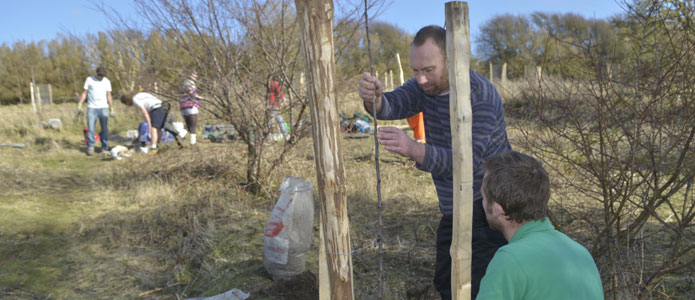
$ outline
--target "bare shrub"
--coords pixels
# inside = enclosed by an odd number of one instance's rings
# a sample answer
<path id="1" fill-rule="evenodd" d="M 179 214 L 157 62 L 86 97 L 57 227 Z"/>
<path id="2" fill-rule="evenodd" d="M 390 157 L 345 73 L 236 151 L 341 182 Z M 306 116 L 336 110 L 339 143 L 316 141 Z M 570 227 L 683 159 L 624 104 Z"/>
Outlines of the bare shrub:
<path id="1" fill-rule="evenodd" d="M 523 93 L 523 99 L 536 122 L 521 130 L 520 146 L 537 156 L 542 157 L 558 178 L 555 184 L 565 186 L 568 192 L 553 197 L 557 207 L 554 220 L 559 226 L 584 228 L 583 239 L 597 262 L 602 275 L 607 299 L 641 299 L 677 295 L 687 283 L 672 278 L 686 278 L 695 268 L 695 197 L 693 193 L 695 154 L 693 142 L 695 135 L 695 93 L 692 87 L 695 47 L 693 32 L 693 7 L 671 1 L 654 1 L 642 7 L 630 7 L 629 14 L 621 25 L 621 38 L 627 41 L 629 51 L 620 68 L 608 67 L 612 54 L 603 52 L 595 45 L 601 41 L 595 31 L 589 30 L 589 37 L 578 43 L 563 43 L 577 54 L 571 57 L 585 67 L 574 71 L 582 76 L 545 77 Z M 555 63 L 549 56 L 547 63 Z"/>

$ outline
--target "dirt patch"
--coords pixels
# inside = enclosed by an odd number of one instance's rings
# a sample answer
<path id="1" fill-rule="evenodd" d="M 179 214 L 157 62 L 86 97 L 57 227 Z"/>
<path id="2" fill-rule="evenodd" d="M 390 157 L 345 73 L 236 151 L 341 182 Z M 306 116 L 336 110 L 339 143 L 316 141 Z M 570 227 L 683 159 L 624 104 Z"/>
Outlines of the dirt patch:
<path id="1" fill-rule="evenodd" d="M 289 300 L 294 299 L 319 300 L 317 275 L 308 270 L 300 274 L 287 279 L 274 282 L 271 286 L 259 292 L 260 296 L 266 296 L 271 298 L 280 300 L 285 299 Z"/>

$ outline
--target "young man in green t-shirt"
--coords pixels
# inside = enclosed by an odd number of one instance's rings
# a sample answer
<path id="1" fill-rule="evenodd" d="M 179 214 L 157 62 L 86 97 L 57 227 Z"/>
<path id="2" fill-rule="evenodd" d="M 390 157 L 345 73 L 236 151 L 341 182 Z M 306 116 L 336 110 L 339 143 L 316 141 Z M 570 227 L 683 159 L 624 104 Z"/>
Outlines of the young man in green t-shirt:
<path id="1" fill-rule="evenodd" d="M 531 157 L 514 151 L 510 151 L 491 158 L 482 164 L 485 173 L 482 185 L 483 206 L 487 220 L 491 227 L 501 232 L 509 244 L 498 249 L 490 263 L 482 280 L 479 293 L 476 299 L 604 299 L 600 275 L 591 254 L 581 245 L 555 229 L 548 219 L 549 176 L 540 163 Z"/>

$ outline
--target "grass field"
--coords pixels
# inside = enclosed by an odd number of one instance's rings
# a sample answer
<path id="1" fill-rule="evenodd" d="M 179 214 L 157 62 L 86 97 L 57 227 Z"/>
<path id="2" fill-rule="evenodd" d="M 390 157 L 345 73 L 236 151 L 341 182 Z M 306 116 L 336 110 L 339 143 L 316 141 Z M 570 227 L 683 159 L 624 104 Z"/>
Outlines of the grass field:
<path id="1" fill-rule="evenodd" d="M 278 169 L 263 182 L 265 192 L 258 196 L 248 193 L 239 183 L 245 180 L 246 147 L 242 142 L 212 143 L 199 137 L 198 146 L 178 149 L 172 144 L 163 145 L 158 155 L 138 155 L 118 161 L 103 155 L 86 156 L 82 135 L 83 121 L 74 117 L 74 103 L 49 106 L 41 117 L 33 113 L 30 106 L 0 106 L 0 144 L 23 143 L 25 148 L 0 147 L 0 239 L 0 299 L 179 299 L 214 295 L 236 288 L 251 294 L 251 299 L 318 299 L 318 213 L 315 213 L 313 239 L 307 258 L 307 272 L 290 281 L 273 282 L 262 266 L 263 231 L 279 193 L 280 183 L 285 176 L 298 176 L 316 182 L 312 138 L 301 140 Z M 381 150 L 382 194 L 384 201 L 384 299 L 438 299 L 431 280 L 434 271 L 435 233 L 440 218 L 435 191 L 430 175 L 414 169 L 413 162 Z M 377 213 L 372 139 L 354 139 L 344 135 L 341 140 L 346 170 L 353 262 L 355 299 L 376 299 L 378 257 L 375 246 Z M 591 232 L 585 220 L 564 211 L 555 215 L 568 234 L 583 243 Z M 139 123 L 136 113 L 117 105 L 117 118 L 110 121 L 110 132 L 121 135 Z M 562 206 L 587 210 L 582 200 L 566 195 L 562 185 L 553 184 L 553 202 L 565 201 Z M 671 290 L 663 294 L 689 295 L 691 276 L 665 278 Z M 62 130 L 40 129 L 36 124 L 49 118 L 59 118 L 64 121 Z M 351 114 L 361 109 L 361 103 L 348 99 L 341 103 L 342 113 Z M 510 139 L 513 145 L 523 121 L 509 118 Z M 379 123 L 400 126 L 406 124 L 396 121 Z M 214 123 L 203 113 L 201 123 Z M 270 152 L 282 142 L 268 143 Z M 315 198 L 315 212 L 320 209 Z"/>
<path id="2" fill-rule="evenodd" d="M 137 155 L 117 162 L 104 155 L 85 156 L 80 119 L 74 119 L 74 104 L 48 106 L 41 118 L 33 114 L 29 106 L 1 107 L 0 143 L 24 143 L 26 148 L 0 147 L 0 174 L 3 178 L 0 189 L 0 299 L 167 299 L 215 295 L 236 287 L 252 294 L 251 299 L 295 299 L 317 293 L 318 213 L 314 225 L 314 238 L 308 258 L 307 273 L 292 282 L 272 282 L 262 266 L 263 230 L 279 193 L 279 184 L 285 175 L 299 176 L 315 181 L 312 139 L 305 139 L 266 183 L 267 196 L 253 196 L 236 184 L 244 180 L 245 146 L 240 142 L 220 143 L 200 142 L 197 146 L 178 149 L 172 145 L 165 145 L 157 156 Z M 382 152 L 382 192 L 384 201 L 385 269 L 385 298 L 390 299 L 429 299 L 436 294 L 430 286 L 434 260 L 434 234 L 439 218 L 436 196 L 429 175 L 416 170 L 410 161 Z M 376 237 L 376 212 L 372 139 L 346 139 L 342 141 L 346 168 L 352 241 L 356 299 L 372 299 L 376 293 L 377 255 L 372 243 Z M 119 108 L 117 118 L 110 122 L 111 133 L 122 134 L 137 126 L 136 114 Z M 35 124 L 49 118 L 62 118 L 63 130 L 40 129 Z"/>

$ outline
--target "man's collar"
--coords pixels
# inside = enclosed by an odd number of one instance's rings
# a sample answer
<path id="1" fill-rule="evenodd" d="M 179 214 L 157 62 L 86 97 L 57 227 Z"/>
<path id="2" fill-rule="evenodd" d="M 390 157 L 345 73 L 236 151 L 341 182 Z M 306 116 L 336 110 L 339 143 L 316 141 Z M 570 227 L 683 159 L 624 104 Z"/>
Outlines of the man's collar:
<path id="1" fill-rule="evenodd" d="M 542 219 L 530 221 L 525 223 L 514 233 L 512 237 L 509 241 L 510 243 L 520 239 L 532 232 L 536 232 L 554 230 L 554 226 L 550 222 L 547 217 Z"/>

